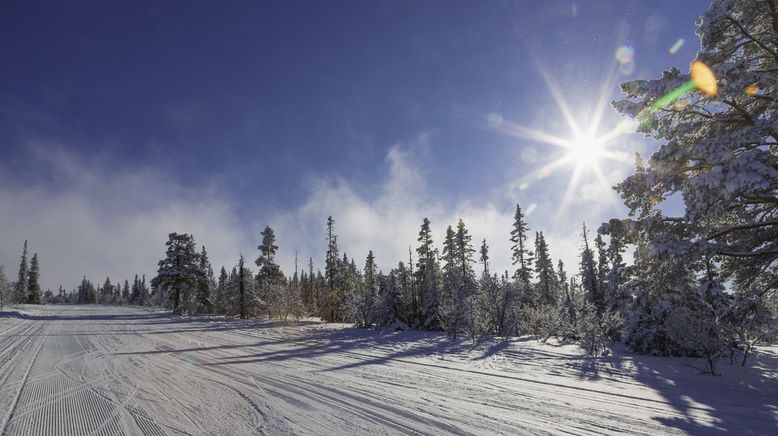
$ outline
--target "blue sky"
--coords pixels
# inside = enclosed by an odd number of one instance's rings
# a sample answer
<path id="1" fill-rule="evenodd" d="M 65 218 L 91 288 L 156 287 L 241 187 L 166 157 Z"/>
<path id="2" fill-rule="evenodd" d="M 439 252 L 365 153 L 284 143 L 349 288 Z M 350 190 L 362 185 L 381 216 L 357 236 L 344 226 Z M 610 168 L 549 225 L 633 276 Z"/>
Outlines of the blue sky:
<path id="1" fill-rule="evenodd" d="M 101 282 L 107 274 L 122 279 L 136 272 L 153 273 L 168 231 L 191 232 L 211 249 L 216 265 L 233 265 L 239 251 L 254 259 L 260 230 L 266 223 L 278 228 L 281 261 L 288 273 L 294 256 L 322 258 L 324 221 L 329 214 L 335 217 L 343 249 L 362 263 L 368 249 L 375 249 L 380 267 L 386 270 L 405 256 L 423 216 L 431 216 L 438 238 L 461 216 L 471 225 L 474 239 L 488 238 L 497 270 L 508 267 L 507 235 L 514 204 L 534 205 L 529 227 L 548 233 L 552 254 L 575 268 L 580 223 L 585 220 L 592 226 L 625 212 L 617 198 L 586 168 L 567 200 L 562 202 L 575 164 L 560 166 L 539 179 L 532 173 L 567 152 L 516 133 L 515 125 L 572 140 L 572 133 L 553 95 L 563 98 L 577 122 L 587 127 L 600 104 L 618 98 L 617 82 L 635 78 L 654 78 L 671 65 L 686 69 L 698 49 L 694 23 L 709 1 L 602 1 L 452 2 L 448 1 L 226 2 L 3 2 L 0 6 L 0 57 L 5 62 L 0 82 L 0 242 L 0 263 L 13 278 L 24 238 L 42 258 L 44 287 L 73 286 L 84 273 Z M 623 134 L 603 146 L 628 157 L 633 151 L 648 152 L 655 146 L 637 135 Z M 627 163 L 599 161 L 609 184 L 619 180 L 631 169 Z M 606 107 L 599 133 L 611 130 L 620 120 Z M 615 55 L 620 46 L 634 51 L 632 63 Z M 686 42 L 673 54 L 669 50 L 681 37 Z"/>

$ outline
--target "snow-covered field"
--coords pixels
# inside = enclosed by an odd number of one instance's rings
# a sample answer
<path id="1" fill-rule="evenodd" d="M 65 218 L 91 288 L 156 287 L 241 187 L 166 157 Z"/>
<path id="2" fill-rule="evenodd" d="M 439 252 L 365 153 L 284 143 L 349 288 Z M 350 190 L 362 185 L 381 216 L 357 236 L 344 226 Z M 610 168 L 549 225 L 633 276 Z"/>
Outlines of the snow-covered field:
<path id="1" fill-rule="evenodd" d="M 747 369 L 722 365 L 723 377 L 699 376 L 693 360 L 634 356 L 617 349 L 615 355 L 597 359 L 586 357 L 576 346 L 542 345 L 531 339 L 494 341 L 475 346 L 450 343 L 441 335 L 421 332 L 380 333 L 312 322 L 297 326 L 281 326 L 268 323 L 176 318 L 163 313 L 127 307 L 79 306 L 23 306 L 18 313 L 6 311 L 0 319 L 0 410 L 4 434 L 36 435 L 43 434 L 402 434 L 406 433 L 519 434 L 580 434 L 621 432 L 651 434 L 683 433 L 708 434 L 728 430 L 734 434 L 768 434 L 778 430 L 778 348 L 763 349 Z"/>

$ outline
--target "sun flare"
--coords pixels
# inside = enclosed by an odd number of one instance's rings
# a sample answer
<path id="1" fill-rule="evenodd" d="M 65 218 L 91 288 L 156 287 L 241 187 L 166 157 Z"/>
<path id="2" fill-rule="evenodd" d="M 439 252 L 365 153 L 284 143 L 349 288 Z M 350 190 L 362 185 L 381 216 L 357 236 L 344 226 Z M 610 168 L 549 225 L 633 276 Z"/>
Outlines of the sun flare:
<path id="1" fill-rule="evenodd" d="M 598 159 L 602 156 L 604 148 L 603 142 L 597 138 L 591 135 L 579 135 L 571 141 L 568 153 L 570 160 L 574 162 L 577 165 L 592 166 L 598 164 Z"/>

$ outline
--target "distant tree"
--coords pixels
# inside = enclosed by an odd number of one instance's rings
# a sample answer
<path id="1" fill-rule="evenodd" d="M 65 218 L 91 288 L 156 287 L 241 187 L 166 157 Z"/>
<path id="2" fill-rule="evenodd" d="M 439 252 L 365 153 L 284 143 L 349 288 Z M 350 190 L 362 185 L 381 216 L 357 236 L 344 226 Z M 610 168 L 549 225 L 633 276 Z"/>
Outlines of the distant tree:
<path id="1" fill-rule="evenodd" d="M 109 277 L 107 277 L 103 285 L 100 289 L 100 303 L 107 304 L 113 302 L 114 287 L 111 282 Z"/>
<path id="2" fill-rule="evenodd" d="M 536 298 L 534 302 L 538 305 L 549 305 L 555 307 L 558 303 L 558 298 L 557 291 L 558 285 L 553 263 L 549 253 L 549 249 L 544 237 L 543 232 L 537 232 L 535 243 L 535 272 L 537 279 L 536 290 L 535 294 Z"/>
<path id="3" fill-rule="evenodd" d="M 476 287 L 474 273 L 472 266 L 473 262 L 472 256 L 475 251 L 471 244 L 471 238 L 462 219 L 458 221 L 456 233 L 449 225 L 444 245 L 443 256 L 445 262 L 444 271 L 444 291 L 441 296 L 440 309 L 440 317 L 446 330 L 454 340 L 460 332 L 469 331 L 469 321 Z"/>
<path id="4" fill-rule="evenodd" d="M 239 260 L 238 267 L 238 314 L 241 319 L 245 319 L 249 317 L 250 289 L 246 284 L 247 280 L 246 268 L 244 266 L 244 258 L 241 253 Z"/>
<path id="5" fill-rule="evenodd" d="M 514 218 L 513 228 L 510 233 L 510 241 L 514 244 L 511 248 L 512 252 L 512 264 L 516 266 L 514 278 L 528 284 L 532 278 L 532 271 L 531 266 L 533 253 L 527 247 L 527 235 L 528 227 L 523 212 L 517 202 Z"/>
<path id="6" fill-rule="evenodd" d="M 602 234 L 598 232 L 594 240 L 595 249 L 597 254 L 596 269 L 597 287 L 600 293 L 603 294 L 603 310 L 607 309 L 607 304 L 605 302 L 605 296 L 608 285 L 608 275 L 610 270 L 609 265 L 608 258 L 605 247 L 605 243 L 602 238 Z"/>
<path id="7" fill-rule="evenodd" d="M 441 327 L 438 316 L 440 297 L 440 282 L 439 278 L 440 272 L 437 257 L 437 251 L 433 246 L 433 242 L 429 219 L 424 218 L 417 241 L 421 244 L 416 250 L 417 256 L 416 281 L 419 292 L 418 310 L 412 307 L 413 314 L 412 321 L 413 325 L 419 327 L 430 330 L 436 330 Z"/>
<path id="8" fill-rule="evenodd" d="M 25 240 L 16 282 L 15 281 L 13 301 L 17 303 L 22 304 L 27 302 L 29 294 L 28 287 L 28 266 L 27 253 L 28 245 L 27 240 Z"/>
<path id="9" fill-rule="evenodd" d="M 81 283 L 78 287 L 76 293 L 76 303 L 81 304 L 91 304 L 96 303 L 96 291 L 92 283 L 84 276 Z"/>
<path id="10" fill-rule="evenodd" d="M 262 243 L 257 247 L 260 251 L 260 255 L 255 262 L 258 268 L 256 279 L 260 298 L 267 304 L 268 314 L 271 318 L 282 318 L 291 311 L 287 300 L 289 300 L 284 293 L 286 289 L 286 279 L 280 267 L 275 261 L 275 257 L 278 247 L 275 243 L 275 234 L 271 227 L 267 226 L 261 233 L 262 237 Z"/>
<path id="11" fill-rule="evenodd" d="M 327 282 L 328 292 L 324 297 L 320 308 L 323 319 L 328 322 L 334 322 L 338 320 L 338 315 L 340 311 L 340 303 L 338 299 L 339 290 L 337 289 L 336 285 L 341 278 L 339 273 L 341 264 L 338 253 L 337 238 L 334 229 L 334 219 L 330 216 L 327 220 L 327 225 L 326 229 L 327 235 L 327 249 L 325 259 L 325 277 Z"/>
<path id="12" fill-rule="evenodd" d="M 167 248 L 166 257 L 158 262 L 159 268 L 156 276 L 153 281 L 161 292 L 168 296 L 168 305 L 177 313 L 191 311 L 190 300 L 192 291 L 197 285 L 199 274 L 199 257 L 195 250 L 194 238 L 190 235 L 185 234 L 169 233 L 169 239 L 166 243 Z"/>
<path id="13" fill-rule="evenodd" d="M 0 264 L 0 310 L 2 310 L 5 304 L 7 299 L 10 292 L 10 288 L 9 283 L 5 275 L 4 271 L 4 267 Z"/>
<path id="14" fill-rule="evenodd" d="M 32 304 L 42 304 L 43 302 L 41 288 L 39 282 L 40 273 L 39 264 L 37 253 L 35 253 L 32 258 L 28 275 L 28 296 L 27 303 Z"/>
<path id="15" fill-rule="evenodd" d="M 586 300 L 596 309 L 597 313 L 602 314 L 605 308 L 604 296 L 602 291 L 599 287 L 597 263 L 594 258 L 594 251 L 589 247 L 586 226 L 584 223 L 582 234 L 583 244 L 581 255 L 580 272 L 581 280 L 581 284 L 584 291 Z"/>
<path id="16" fill-rule="evenodd" d="M 351 298 L 350 311 L 355 322 L 356 327 L 361 328 L 369 327 L 373 324 L 379 287 L 378 272 L 372 249 L 368 254 L 365 263 L 363 274 L 362 286 L 354 292 Z"/>
<path id="17" fill-rule="evenodd" d="M 124 286 L 121 292 L 121 294 L 119 300 L 119 304 L 125 304 L 129 301 L 131 294 L 131 288 L 130 288 L 128 280 L 124 280 Z"/>
<path id="18" fill-rule="evenodd" d="M 407 328 L 407 324 L 403 320 L 403 314 L 405 311 L 405 304 L 403 300 L 398 278 L 400 274 L 398 270 L 392 270 L 388 275 L 378 274 L 377 279 L 379 286 L 379 300 L 376 311 L 376 326 L 381 329 L 400 330 Z"/>
<path id="19" fill-rule="evenodd" d="M 222 266 L 220 272 L 216 288 L 215 305 L 218 313 L 227 313 L 229 304 L 228 287 L 228 276 L 226 270 L 224 266 Z"/>
<path id="20" fill-rule="evenodd" d="M 215 282 L 213 270 L 210 263 L 205 246 L 203 246 L 199 257 L 197 284 L 197 288 L 195 300 L 195 312 L 200 314 L 213 312 L 213 294 L 215 286 Z"/>

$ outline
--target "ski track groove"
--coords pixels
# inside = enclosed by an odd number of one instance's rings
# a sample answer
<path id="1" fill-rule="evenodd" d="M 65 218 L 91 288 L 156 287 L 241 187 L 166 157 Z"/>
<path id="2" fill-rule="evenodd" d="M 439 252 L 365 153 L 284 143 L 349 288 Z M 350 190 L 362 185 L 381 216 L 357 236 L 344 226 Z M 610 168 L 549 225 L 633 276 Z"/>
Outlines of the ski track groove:
<path id="1" fill-rule="evenodd" d="M 0 428 L 0 434 L 7 435 L 200 434 L 581 434 L 626 433 L 635 434 L 686 433 L 685 428 L 711 433 L 727 430 L 771 429 L 778 425 L 778 388 L 769 385 L 751 393 L 753 404 L 741 404 L 715 384 L 700 384 L 699 394 L 686 402 L 682 386 L 666 386 L 660 394 L 635 377 L 634 364 L 607 366 L 606 361 L 575 357 L 562 361 L 558 350 L 520 342 L 508 351 L 474 358 L 466 346 L 448 346 L 433 335 L 429 341 L 396 341 L 364 331 L 347 331 L 342 343 L 342 327 L 314 325 L 295 327 L 259 323 L 188 319 L 127 307 L 75 306 L 42 307 L 28 310 L 43 317 L 8 318 L 10 325 L 0 332 L 0 402 L 14 400 Z M 587 367 L 597 370 L 596 382 L 585 378 Z M 704 400 L 709 396 L 720 396 L 714 404 Z M 674 363 L 673 372 L 685 369 Z"/>

